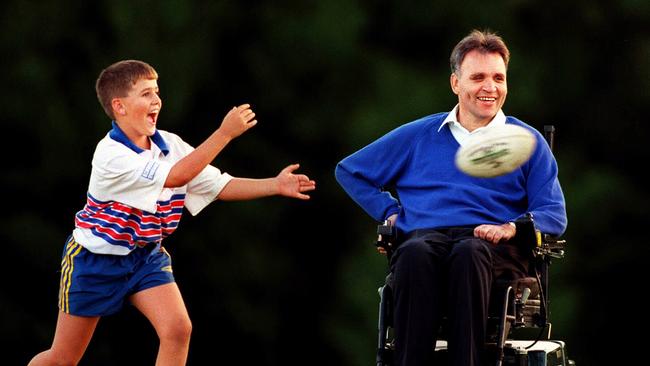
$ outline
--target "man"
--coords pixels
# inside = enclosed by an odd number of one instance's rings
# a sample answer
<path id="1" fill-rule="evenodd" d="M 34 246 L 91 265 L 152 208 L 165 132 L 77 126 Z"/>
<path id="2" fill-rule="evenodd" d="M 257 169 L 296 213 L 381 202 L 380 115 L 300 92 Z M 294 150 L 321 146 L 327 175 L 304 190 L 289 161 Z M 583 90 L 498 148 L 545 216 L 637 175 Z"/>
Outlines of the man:
<path id="1" fill-rule="evenodd" d="M 507 71 L 509 51 L 502 39 L 496 34 L 474 30 L 457 44 L 451 55 L 451 89 L 458 97 L 458 103 L 451 111 L 430 115 L 399 127 L 340 162 L 335 170 L 337 179 L 347 193 L 376 221 L 388 220 L 396 227 L 401 243 L 392 256 L 390 265 L 394 280 L 395 363 L 404 366 L 431 365 L 434 345 L 442 314 L 448 315 L 449 331 L 448 345 L 451 365 L 479 365 L 485 337 L 490 291 L 494 278 L 521 278 L 527 274 L 526 254 L 509 241 L 516 233 L 515 219 L 532 212 L 538 230 L 559 236 L 566 228 L 565 202 L 557 177 L 557 164 L 548 146 L 539 132 L 516 118 L 504 115 L 501 109 L 507 96 Z M 537 138 L 537 145 L 530 159 L 515 171 L 495 178 L 476 178 L 463 174 L 454 164 L 455 153 L 471 134 L 507 123 L 515 124 L 530 129 Z M 399 199 L 384 190 L 387 186 L 393 188 Z"/>

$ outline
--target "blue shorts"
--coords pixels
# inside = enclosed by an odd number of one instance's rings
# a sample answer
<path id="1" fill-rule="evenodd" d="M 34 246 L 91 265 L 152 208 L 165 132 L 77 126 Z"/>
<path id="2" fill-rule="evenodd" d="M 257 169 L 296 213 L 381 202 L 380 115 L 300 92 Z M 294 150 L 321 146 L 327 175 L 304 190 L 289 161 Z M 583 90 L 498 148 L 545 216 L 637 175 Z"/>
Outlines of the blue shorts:
<path id="1" fill-rule="evenodd" d="M 171 258 L 161 245 L 148 245 L 134 250 L 126 256 L 95 254 L 80 246 L 71 235 L 64 248 L 61 265 L 61 276 L 59 294 L 59 309 L 66 313 L 79 316 L 104 316 L 118 312 L 130 295 L 149 288 L 169 283 L 174 282 L 171 264 Z"/>

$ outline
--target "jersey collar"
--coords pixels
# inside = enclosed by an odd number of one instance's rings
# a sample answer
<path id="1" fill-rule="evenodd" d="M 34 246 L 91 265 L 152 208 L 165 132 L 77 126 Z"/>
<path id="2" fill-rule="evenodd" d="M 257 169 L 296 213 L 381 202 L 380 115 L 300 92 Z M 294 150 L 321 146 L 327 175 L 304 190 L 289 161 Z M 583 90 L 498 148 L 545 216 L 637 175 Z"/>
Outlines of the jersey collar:
<path id="1" fill-rule="evenodd" d="M 109 133 L 109 137 L 114 140 L 123 144 L 138 154 L 144 151 L 144 150 L 133 143 L 124 133 L 119 127 L 115 121 L 112 121 L 112 125 L 113 129 Z M 151 138 L 152 142 L 156 144 L 163 154 L 166 155 L 170 152 L 168 146 L 163 138 L 157 129 L 154 134 Z"/>

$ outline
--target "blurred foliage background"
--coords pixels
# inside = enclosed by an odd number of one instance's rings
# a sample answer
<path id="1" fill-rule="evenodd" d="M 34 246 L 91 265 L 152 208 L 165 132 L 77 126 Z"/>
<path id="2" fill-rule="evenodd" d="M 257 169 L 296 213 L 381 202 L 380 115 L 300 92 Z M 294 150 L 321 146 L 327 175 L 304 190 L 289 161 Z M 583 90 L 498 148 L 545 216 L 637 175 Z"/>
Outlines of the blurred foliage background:
<path id="1" fill-rule="evenodd" d="M 272 177 L 283 167 L 296 161 L 319 185 L 307 203 L 274 197 L 250 202 L 216 203 L 196 217 L 186 214 L 177 232 L 164 243 L 174 258 L 175 273 L 195 326 L 188 364 L 285 365 L 374 365 L 377 292 L 386 272 L 386 260 L 373 251 L 375 223 L 343 193 L 332 176 L 336 162 L 397 126 L 427 114 L 451 109 L 456 102 L 448 83 L 448 56 L 456 42 L 474 28 L 491 29 L 502 35 L 513 53 L 508 76 L 510 91 L 504 110 L 540 129 L 546 124 L 555 124 L 560 177 L 567 198 L 569 218 L 567 258 L 553 264 L 551 298 L 554 336 L 567 342 L 570 356 L 580 365 L 628 364 L 647 348 L 635 332 L 648 326 L 641 301 L 650 247 L 642 228 L 647 225 L 649 196 L 645 182 L 650 94 L 650 2 L 640 0 L 504 1 L 298 1 L 292 0 L 260 1 L 35 1 L 5 0 L 0 7 L 0 76 L 4 166 L 0 183 L 5 196 L 0 237 L 3 248 L 3 289 L 0 296 L 0 346 L 4 365 L 22 365 L 51 343 L 57 312 L 58 269 L 62 247 L 73 226 L 73 215 L 83 207 L 94 146 L 111 128 L 94 95 L 94 82 L 102 68 L 120 59 L 143 59 L 158 69 L 164 108 L 158 124 L 196 146 L 216 128 L 231 105 L 251 102 L 261 124 L 230 144 L 214 164 L 235 176 Z M 81 365 L 153 365 L 158 342 L 153 330 L 132 307 L 102 320 Z"/>

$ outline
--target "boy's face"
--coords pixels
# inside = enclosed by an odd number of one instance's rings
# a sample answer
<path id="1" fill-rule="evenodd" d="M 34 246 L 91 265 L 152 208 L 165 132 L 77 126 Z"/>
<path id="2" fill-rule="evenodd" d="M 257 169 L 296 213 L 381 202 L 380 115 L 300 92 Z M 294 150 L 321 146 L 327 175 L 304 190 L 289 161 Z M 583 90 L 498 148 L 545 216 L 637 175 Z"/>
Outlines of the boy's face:
<path id="1" fill-rule="evenodd" d="M 114 111 L 120 126 L 129 137 L 133 140 L 146 136 L 152 136 L 155 132 L 157 119 L 162 106 L 162 101 L 159 95 L 159 89 L 156 79 L 140 79 L 132 88 L 126 97 L 115 98 L 113 101 Z"/>

